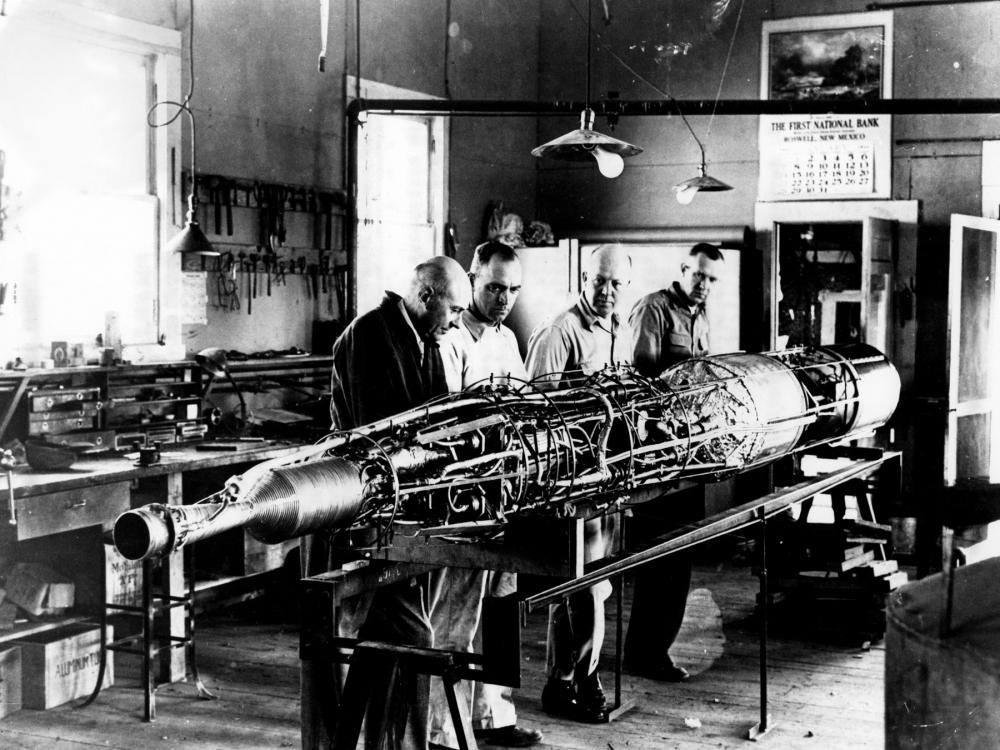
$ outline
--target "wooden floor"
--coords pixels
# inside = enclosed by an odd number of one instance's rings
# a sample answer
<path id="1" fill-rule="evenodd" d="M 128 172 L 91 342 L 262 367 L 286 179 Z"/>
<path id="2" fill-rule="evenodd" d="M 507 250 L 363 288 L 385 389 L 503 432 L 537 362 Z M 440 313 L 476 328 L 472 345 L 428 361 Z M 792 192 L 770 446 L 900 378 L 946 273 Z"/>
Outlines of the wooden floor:
<path id="1" fill-rule="evenodd" d="M 198 623 L 198 662 L 205 682 L 220 700 L 199 701 L 190 683 L 163 686 L 157 693 L 158 720 L 150 724 L 141 721 L 142 695 L 135 682 L 119 684 L 103 692 L 95 704 L 80 710 L 65 706 L 45 712 L 25 709 L 0 720 L 0 750 L 79 750 L 86 748 L 137 750 L 299 748 L 297 632 L 294 625 L 264 621 L 273 617 L 231 610 L 202 617 Z M 634 750 L 673 748 L 753 748 L 746 738 L 747 729 L 759 720 L 759 645 L 753 611 L 757 582 L 748 567 L 704 561 L 696 567 L 683 629 L 673 652 L 675 661 L 687 667 L 693 676 L 686 684 L 662 684 L 624 674 L 623 699 L 634 701 L 637 707 L 606 726 L 582 725 L 554 719 L 541 712 L 539 698 L 544 678 L 545 623 L 543 614 L 531 614 L 524 635 L 522 687 L 516 695 L 520 722 L 545 732 L 544 748 Z M 758 742 L 764 747 L 818 750 L 883 748 L 883 644 L 839 643 L 788 635 L 791 629 L 775 622 L 769 642 L 768 694 L 773 729 Z M 613 674 L 608 666 L 602 671 L 609 698 L 613 689 Z M 613 653 L 613 625 L 610 621 L 605 654 Z"/>

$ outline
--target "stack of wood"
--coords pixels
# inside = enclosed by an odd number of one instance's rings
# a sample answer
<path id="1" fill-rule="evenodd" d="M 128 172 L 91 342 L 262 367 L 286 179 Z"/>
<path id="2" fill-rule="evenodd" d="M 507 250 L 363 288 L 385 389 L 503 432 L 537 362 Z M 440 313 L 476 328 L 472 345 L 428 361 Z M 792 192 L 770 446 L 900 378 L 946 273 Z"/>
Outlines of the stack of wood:
<path id="1" fill-rule="evenodd" d="M 889 558 L 891 526 L 863 520 L 845 520 L 837 524 L 797 523 L 784 527 L 778 544 L 769 547 L 769 596 L 771 622 L 810 634 L 860 641 L 881 640 L 886 628 L 885 604 L 888 594 L 907 582 L 907 573 L 900 570 L 897 560 Z"/>

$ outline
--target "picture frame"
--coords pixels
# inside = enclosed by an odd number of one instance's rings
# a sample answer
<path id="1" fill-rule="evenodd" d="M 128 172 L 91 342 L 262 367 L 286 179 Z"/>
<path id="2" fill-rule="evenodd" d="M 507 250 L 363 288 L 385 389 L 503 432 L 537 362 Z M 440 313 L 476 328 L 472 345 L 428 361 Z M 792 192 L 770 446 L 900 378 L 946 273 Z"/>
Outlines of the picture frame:
<path id="1" fill-rule="evenodd" d="M 893 16 L 891 11 L 802 17 L 763 22 L 762 28 L 761 98 L 767 100 L 858 100 L 868 98 L 892 98 L 893 46 L 892 42 Z"/>
<path id="2" fill-rule="evenodd" d="M 762 24 L 760 94 L 763 100 L 794 101 L 856 101 L 891 98 L 893 78 L 893 15 L 891 11 L 801 17 L 767 21 Z M 760 171 L 759 200 L 866 199 L 891 197 L 891 115 L 862 113 L 858 114 L 797 115 L 765 115 L 760 118 Z"/>

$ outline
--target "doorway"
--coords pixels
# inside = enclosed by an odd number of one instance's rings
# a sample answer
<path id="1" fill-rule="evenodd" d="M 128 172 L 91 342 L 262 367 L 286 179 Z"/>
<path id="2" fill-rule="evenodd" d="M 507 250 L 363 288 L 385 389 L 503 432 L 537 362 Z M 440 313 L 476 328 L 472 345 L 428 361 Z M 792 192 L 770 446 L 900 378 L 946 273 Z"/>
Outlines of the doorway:
<path id="1" fill-rule="evenodd" d="M 820 345 L 861 341 L 861 298 L 862 224 L 858 222 L 842 223 L 778 223 L 775 228 L 778 252 L 777 333 L 777 348 Z"/>
<path id="2" fill-rule="evenodd" d="M 881 349 L 901 371 L 904 384 L 910 380 L 912 367 L 912 341 L 905 341 L 905 352 L 893 331 L 890 304 L 898 259 L 915 259 L 919 201 L 852 200 L 848 201 L 806 201 L 758 202 L 755 207 L 755 228 L 758 245 L 763 250 L 764 300 L 761 323 L 768 348 L 777 349 L 781 343 L 808 345 L 846 340 L 860 331 L 860 340 Z M 803 275 L 812 288 L 797 290 L 796 274 Z M 782 266 L 783 252 L 792 266 L 788 268 Z"/>

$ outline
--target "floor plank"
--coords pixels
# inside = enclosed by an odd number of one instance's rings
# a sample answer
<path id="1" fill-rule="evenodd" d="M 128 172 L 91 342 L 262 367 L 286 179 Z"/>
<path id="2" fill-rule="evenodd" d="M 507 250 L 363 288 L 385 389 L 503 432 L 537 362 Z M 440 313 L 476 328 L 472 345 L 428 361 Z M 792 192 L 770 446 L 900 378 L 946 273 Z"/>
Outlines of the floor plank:
<path id="1" fill-rule="evenodd" d="M 0 720 L 0 750 L 81 750 L 101 747 L 116 750 L 206 750 L 299 748 L 298 641 L 296 625 L 278 622 L 273 614 L 244 607 L 203 616 L 198 623 L 198 660 L 203 679 L 219 700 L 199 701 L 191 684 L 164 685 L 157 693 L 158 718 L 153 724 L 141 721 L 142 695 L 135 681 L 121 680 L 85 710 L 66 706 L 44 712 L 25 709 Z M 539 695 L 544 682 L 545 614 L 530 614 L 523 635 L 522 686 L 516 694 L 520 721 L 545 732 L 544 748 L 567 750 L 643 750 L 747 747 L 746 732 L 760 717 L 759 639 L 753 603 L 758 586 L 748 567 L 712 561 L 696 565 L 684 625 L 672 656 L 693 674 L 689 681 L 680 685 L 664 684 L 626 674 L 622 678 L 622 697 L 636 706 L 610 725 L 590 726 L 554 719 L 541 712 Z M 882 643 L 831 642 L 799 634 L 790 624 L 772 622 L 768 650 L 768 702 L 773 728 L 760 744 L 789 750 L 874 750 L 883 748 L 883 690 L 884 648 Z M 612 695 L 613 607 L 609 605 L 608 639 L 603 666 L 605 689 Z M 631 588 L 626 580 L 624 599 L 627 614 Z"/>

